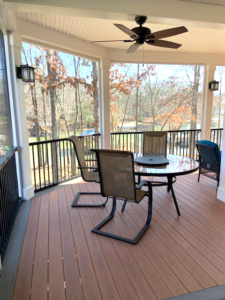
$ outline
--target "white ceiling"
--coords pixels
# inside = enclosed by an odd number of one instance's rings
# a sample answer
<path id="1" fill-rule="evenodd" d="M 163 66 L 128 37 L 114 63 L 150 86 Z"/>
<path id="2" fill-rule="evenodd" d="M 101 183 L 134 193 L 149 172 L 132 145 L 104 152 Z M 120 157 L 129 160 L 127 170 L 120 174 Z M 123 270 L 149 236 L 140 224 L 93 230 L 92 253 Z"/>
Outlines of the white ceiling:
<path id="1" fill-rule="evenodd" d="M 214 5 L 225 6 L 225 0 L 180 0 L 178 1 L 191 2 L 196 3 L 209 4 Z"/>
<path id="2" fill-rule="evenodd" d="M 129 36 L 124 33 L 114 26 L 113 23 L 120 23 L 126 26 L 130 29 L 137 26 L 136 22 L 91 18 L 48 14 L 19 12 L 15 12 L 18 18 L 65 34 L 89 42 L 96 40 L 129 39 Z M 212 53 L 225 54 L 225 30 L 211 29 L 204 28 L 188 27 L 188 32 L 165 40 L 167 40 L 183 44 L 180 49 L 174 50 L 150 46 L 146 44 L 144 49 L 150 51 L 166 51 L 179 52 Z M 117 49 L 127 49 L 130 44 L 121 42 L 111 43 L 98 43 L 103 47 Z M 154 24 L 146 23 L 145 26 L 150 28 L 152 32 L 170 28 L 175 26 L 160 24 Z M 222 2 L 222 0 L 211 0 L 210 2 L 216 1 L 218 2 Z M 143 47 L 139 47 L 140 51 L 142 51 Z M 183 26 L 182 21 L 179 26 Z M 198 0 L 199 2 L 204 0 Z"/>

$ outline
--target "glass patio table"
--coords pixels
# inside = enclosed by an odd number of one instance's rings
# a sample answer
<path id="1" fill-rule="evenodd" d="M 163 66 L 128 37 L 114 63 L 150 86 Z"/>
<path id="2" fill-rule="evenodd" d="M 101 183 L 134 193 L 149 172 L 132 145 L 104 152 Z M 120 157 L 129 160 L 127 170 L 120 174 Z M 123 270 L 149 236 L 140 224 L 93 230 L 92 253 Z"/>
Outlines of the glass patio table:
<path id="1" fill-rule="evenodd" d="M 180 215 L 179 207 L 178 207 L 175 194 L 174 192 L 173 185 L 176 181 L 176 177 L 192 173 L 199 169 L 199 163 L 193 159 L 185 157 L 174 155 L 167 155 L 168 164 L 159 165 L 155 166 L 146 164 L 135 163 L 134 166 L 135 175 L 137 175 L 140 181 L 140 176 L 155 177 L 167 177 L 168 181 L 150 181 L 152 184 L 152 186 L 168 186 L 167 190 L 172 192 L 173 199 L 177 210 L 178 215 Z M 134 153 L 134 159 L 139 158 L 144 156 L 148 156 L 155 157 L 151 154 Z"/>

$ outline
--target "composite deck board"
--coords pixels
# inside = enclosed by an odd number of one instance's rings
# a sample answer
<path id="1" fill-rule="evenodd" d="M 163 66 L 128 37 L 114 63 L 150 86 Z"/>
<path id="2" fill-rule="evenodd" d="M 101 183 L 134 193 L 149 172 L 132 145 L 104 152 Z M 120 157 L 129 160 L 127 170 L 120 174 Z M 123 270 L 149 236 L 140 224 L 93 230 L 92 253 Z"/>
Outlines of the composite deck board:
<path id="1" fill-rule="evenodd" d="M 49 277 L 48 281 L 49 287 L 49 300 L 63 300 L 65 299 L 64 276 L 63 263 L 63 259 L 61 240 L 60 220 L 59 218 L 58 191 L 54 191 L 50 193 L 49 219 Z"/>
<path id="2" fill-rule="evenodd" d="M 103 208 L 70 208 L 77 191 L 99 191 L 99 184 L 81 182 L 74 184 L 67 184 L 67 186 L 33 199 L 27 224 L 13 295 L 13 300 L 57 299 L 74 300 L 78 299 L 93 300 L 105 299 L 160 300 L 224 284 L 225 280 L 225 204 L 216 199 L 216 182 L 202 175 L 198 184 L 197 179 L 197 173 L 178 177 L 174 187 L 181 213 L 178 218 L 171 194 L 167 192 L 166 187 L 154 187 L 153 192 L 153 218 L 148 230 L 136 246 L 91 233 L 91 229 L 102 221 L 110 213 L 112 204 L 111 199 Z M 122 202 L 117 200 L 117 208 L 115 216 L 102 230 L 127 237 L 133 238 L 146 221 L 147 211 L 147 197 L 139 204 L 128 203 L 124 212 L 121 212 Z M 105 200 L 98 195 L 80 197 L 80 203 L 99 203 Z"/>
<path id="3" fill-rule="evenodd" d="M 30 212 L 26 229 L 22 251 L 20 259 L 14 291 L 13 296 L 13 300 L 29 300 L 30 296 L 31 287 L 32 281 L 33 265 L 35 249 L 39 215 L 40 203 L 40 197 L 37 197 L 31 204 Z"/>
<path id="4" fill-rule="evenodd" d="M 58 189 L 59 207 L 60 220 L 61 230 L 62 244 L 63 260 L 64 270 L 66 286 L 66 298 L 76 300 L 84 300 L 82 286 L 80 282 L 80 272 L 76 255 L 76 251 L 73 237 L 71 224 L 69 214 L 68 206 L 67 204 L 65 190 L 63 189 Z"/>
<path id="5" fill-rule="evenodd" d="M 47 300 L 47 295 L 48 273 L 48 240 L 49 234 L 48 230 L 49 218 L 49 194 L 41 196 L 39 218 L 36 242 L 35 252 L 33 266 L 33 272 L 32 281 L 36 283 L 31 285 L 31 296 L 32 294 L 31 300 L 38 300 L 40 299 Z"/>
<path id="6" fill-rule="evenodd" d="M 73 189 L 69 185 L 66 189 L 66 193 L 68 204 L 73 235 L 75 243 L 77 253 L 77 257 L 81 276 L 80 280 L 83 287 L 84 295 L 84 299 L 91 299 L 95 300 L 102 299 L 98 281 L 97 280 L 95 271 L 91 257 L 86 239 L 81 221 L 80 216 L 80 208 L 71 208 L 71 205 L 74 199 Z"/>

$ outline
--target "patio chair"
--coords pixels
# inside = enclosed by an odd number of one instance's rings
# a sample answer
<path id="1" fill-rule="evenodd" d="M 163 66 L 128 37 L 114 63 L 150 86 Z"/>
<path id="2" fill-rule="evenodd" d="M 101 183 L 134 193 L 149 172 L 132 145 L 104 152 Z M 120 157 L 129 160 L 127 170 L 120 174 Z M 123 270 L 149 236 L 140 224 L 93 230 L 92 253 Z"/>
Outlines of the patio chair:
<path id="1" fill-rule="evenodd" d="M 147 131 L 143 132 L 143 154 L 148 154 L 153 156 L 157 155 L 155 156 L 167 157 L 167 132 L 165 131 Z M 152 185 L 159 185 L 159 183 L 154 181 L 151 181 Z M 140 176 L 138 176 L 138 182 L 142 181 L 141 180 Z M 169 192 L 169 187 L 168 190 Z"/>
<path id="2" fill-rule="evenodd" d="M 198 182 L 199 182 L 201 174 L 213 179 L 217 181 L 217 188 L 218 188 L 220 180 L 220 172 L 221 154 L 219 148 L 217 144 L 207 140 L 202 140 L 201 142 L 200 140 L 196 146 L 199 154 L 199 161 L 200 165 L 199 169 Z"/>
<path id="3" fill-rule="evenodd" d="M 143 133 L 143 154 L 151 154 L 160 156 L 165 157 L 167 157 L 167 132 L 165 131 L 146 131 L 144 132 Z"/>
<path id="4" fill-rule="evenodd" d="M 86 166 L 86 161 L 94 161 L 92 160 L 85 160 L 85 155 L 82 149 L 82 145 L 80 140 L 79 137 L 73 136 L 72 135 L 69 139 L 73 142 L 74 146 L 75 154 L 76 152 L 77 159 L 81 173 L 82 179 L 87 182 L 98 182 L 99 180 L 99 175 L 98 171 L 96 167 L 92 167 Z M 104 207 L 108 200 L 107 198 L 105 202 L 101 204 L 78 204 L 78 202 L 80 195 L 99 195 L 102 193 L 98 192 L 78 192 L 71 206 L 74 207 Z"/>
<path id="5" fill-rule="evenodd" d="M 103 197 L 112 197 L 112 209 L 110 215 L 92 230 L 92 232 L 132 244 L 136 244 L 140 239 L 148 228 L 150 224 L 152 216 L 152 190 L 151 183 L 147 182 L 141 182 L 137 187 L 135 183 L 134 166 L 134 158 L 132 152 L 125 151 L 103 150 L 92 150 L 96 152 L 98 164 L 100 180 L 101 193 Z M 147 218 L 146 222 L 144 226 L 136 236 L 134 239 L 130 239 L 103 231 L 99 230 L 113 218 L 116 210 L 116 206 L 117 200 L 125 199 L 132 202 L 136 203 L 140 203 L 143 198 L 148 195 L 148 205 Z M 141 186 L 148 185 L 148 191 L 141 190 Z"/>

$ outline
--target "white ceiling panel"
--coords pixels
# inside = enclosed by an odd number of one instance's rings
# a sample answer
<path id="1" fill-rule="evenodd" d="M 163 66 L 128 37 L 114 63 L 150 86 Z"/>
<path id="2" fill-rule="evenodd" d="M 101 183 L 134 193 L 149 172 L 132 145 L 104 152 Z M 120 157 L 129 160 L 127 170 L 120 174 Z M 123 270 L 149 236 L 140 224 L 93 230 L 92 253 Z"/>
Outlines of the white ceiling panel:
<path id="1" fill-rule="evenodd" d="M 136 22 L 111 20 L 68 16 L 45 14 L 17 12 L 17 16 L 18 18 L 67 35 L 89 42 L 99 40 L 129 39 L 128 35 L 127 35 L 114 26 L 113 23 L 120 23 L 131 29 L 137 26 Z M 184 52 L 207 53 L 225 53 L 225 30 L 210 29 L 190 27 L 188 32 L 171 38 L 165 39 L 170 41 L 182 44 L 182 47 L 176 50 L 172 50 L 158 47 L 150 46 L 146 44 L 144 47 L 145 51 L 161 51 Z M 121 42 L 113 42 L 111 43 L 99 43 L 97 44 L 103 47 L 117 49 L 127 49 L 130 44 Z M 174 27 L 169 25 L 159 24 L 153 24 L 147 23 L 143 26 L 149 27 L 153 32 Z M 207 2 L 225 2 L 225 0 L 211 0 Z M 143 47 L 140 47 L 138 51 L 142 51 Z M 203 0 L 196 0 L 199 2 L 203 2 Z M 184 25 L 181 22 L 180 26 Z"/>

